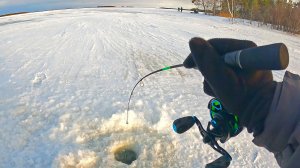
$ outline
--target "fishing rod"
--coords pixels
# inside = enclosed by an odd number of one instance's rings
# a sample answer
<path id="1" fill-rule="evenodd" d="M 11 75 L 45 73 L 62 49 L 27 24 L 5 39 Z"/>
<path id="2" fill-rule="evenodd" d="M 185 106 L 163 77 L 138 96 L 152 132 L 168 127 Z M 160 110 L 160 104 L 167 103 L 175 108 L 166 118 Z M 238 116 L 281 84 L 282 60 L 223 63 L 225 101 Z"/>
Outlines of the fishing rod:
<path id="1" fill-rule="evenodd" d="M 223 59 L 226 64 L 230 66 L 242 69 L 268 70 L 283 70 L 288 66 L 289 62 L 289 55 L 288 50 L 285 44 L 281 43 L 275 43 L 273 44 L 245 49 L 226 53 L 223 57 Z M 159 72 L 169 70 L 175 68 L 184 67 L 184 64 L 178 64 L 176 65 L 168 66 L 150 73 L 141 78 L 134 86 L 130 94 L 128 102 L 127 111 L 127 115 L 126 124 L 128 124 L 128 113 L 129 111 L 131 98 L 136 87 L 142 80 L 151 75 Z"/>
<path id="2" fill-rule="evenodd" d="M 206 168 L 225 167 L 229 167 L 232 158 L 226 150 L 217 144 L 217 140 L 224 144 L 228 139 L 237 135 L 243 130 L 243 127 L 240 125 L 238 116 L 234 115 L 230 113 L 225 109 L 220 101 L 214 98 L 208 103 L 208 108 L 210 112 L 211 121 L 208 123 L 206 131 L 203 127 L 201 123 L 196 116 L 191 116 L 183 117 L 178 119 L 173 122 L 173 129 L 176 133 L 180 134 L 185 132 L 191 128 L 192 126 L 196 124 L 203 138 L 203 142 L 211 146 L 215 150 L 221 154 L 222 156 L 214 161 L 206 165 Z M 288 66 L 289 62 L 289 54 L 286 46 L 282 43 L 276 43 L 268 45 L 264 46 L 256 47 L 236 51 L 228 53 L 223 56 L 223 61 L 229 66 L 241 69 L 252 70 L 283 70 Z M 134 91 L 138 84 L 144 79 L 149 76 L 159 72 L 169 70 L 175 68 L 183 67 L 185 64 L 174 65 L 165 67 L 161 69 L 154 71 L 148 74 L 143 77 L 136 83 L 131 91 L 128 102 L 127 111 L 127 115 L 126 124 L 128 124 L 128 114 L 130 107 L 130 102 Z"/>
<path id="3" fill-rule="evenodd" d="M 163 68 L 152 72 L 146 75 L 139 80 L 134 86 L 130 94 L 129 101 L 128 99 L 127 113 L 126 124 L 128 124 L 128 113 L 129 111 L 131 98 L 135 89 L 140 82 L 142 82 L 142 80 L 151 75 L 159 72 L 169 70 L 175 68 L 183 67 L 185 65 L 181 64 L 176 64 L 178 65 L 167 66 Z"/>

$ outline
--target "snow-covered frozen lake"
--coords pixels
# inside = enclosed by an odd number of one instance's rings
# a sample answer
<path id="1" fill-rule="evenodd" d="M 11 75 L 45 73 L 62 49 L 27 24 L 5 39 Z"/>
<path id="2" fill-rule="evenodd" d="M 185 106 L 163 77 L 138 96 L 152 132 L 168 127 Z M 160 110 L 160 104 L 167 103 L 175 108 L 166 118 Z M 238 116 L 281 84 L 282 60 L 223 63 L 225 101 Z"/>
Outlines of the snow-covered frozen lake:
<path id="1" fill-rule="evenodd" d="M 0 18 L 0 167 L 127 167 L 114 159 L 114 152 L 122 148 L 132 148 L 139 156 L 129 167 L 166 167 L 179 168 L 201 167 L 219 157 L 218 153 L 202 143 L 198 130 L 194 128 L 182 135 L 174 133 L 171 126 L 174 119 L 189 115 L 196 115 L 205 125 L 210 120 L 207 105 L 210 98 L 202 92 L 202 76 L 198 71 L 181 68 L 157 74 L 146 79 L 143 87 L 138 87 L 134 93 L 129 114 L 129 124 L 126 126 L 126 112 L 128 97 L 133 86 L 138 79 L 152 71 L 170 65 L 182 63 L 189 53 L 188 42 L 190 38 L 197 36 L 205 38 L 235 38 L 252 40 L 260 45 L 282 42 L 287 45 L 290 53 L 290 71 L 300 73 L 300 37 L 276 31 L 237 23 L 232 24 L 225 18 L 191 14 L 187 12 L 181 13 L 171 10 L 136 8 L 105 8 L 101 9 L 85 9 L 61 10 L 26 14 Z M 269 152 L 252 144 L 252 136 L 244 132 L 223 145 L 233 158 L 231 167 L 278 167 L 274 158 Z M 275 71 L 274 75 L 276 80 L 281 80 L 284 71 Z"/>

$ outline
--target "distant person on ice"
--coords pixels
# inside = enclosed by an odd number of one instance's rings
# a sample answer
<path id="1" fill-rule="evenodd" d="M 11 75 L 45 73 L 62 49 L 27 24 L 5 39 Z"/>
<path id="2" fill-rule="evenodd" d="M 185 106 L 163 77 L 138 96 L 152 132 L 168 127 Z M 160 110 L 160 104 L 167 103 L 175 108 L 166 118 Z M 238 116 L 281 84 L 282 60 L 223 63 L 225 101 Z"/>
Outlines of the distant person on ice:
<path id="1" fill-rule="evenodd" d="M 241 70 L 230 67 L 223 62 L 221 56 L 229 52 L 257 46 L 252 41 L 229 39 L 212 39 L 207 41 L 200 38 L 192 38 L 189 43 L 191 53 L 184 62 L 185 68 L 196 68 L 201 72 L 204 77 L 204 92 L 208 95 L 218 98 L 224 105 L 227 110 L 239 117 L 241 125 L 247 128 L 248 132 L 254 135 L 253 143 L 268 150 L 274 154 L 279 166 L 287 168 L 300 168 L 300 149 L 299 145 L 300 141 L 300 77 L 287 71 L 282 82 L 277 82 L 273 80 L 273 76 L 271 71 L 247 70 Z"/>
<path id="2" fill-rule="evenodd" d="M 180 9 L 181 13 L 183 10 L 182 6 Z"/>

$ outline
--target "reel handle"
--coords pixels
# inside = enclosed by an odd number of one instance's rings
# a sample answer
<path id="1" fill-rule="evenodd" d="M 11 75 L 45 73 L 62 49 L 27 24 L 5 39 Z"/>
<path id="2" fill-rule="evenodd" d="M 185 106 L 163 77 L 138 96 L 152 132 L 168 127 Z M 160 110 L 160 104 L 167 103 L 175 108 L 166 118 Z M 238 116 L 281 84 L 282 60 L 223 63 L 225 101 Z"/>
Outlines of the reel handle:
<path id="1" fill-rule="evenodd" d="M 195 120 L 193 116 L 188 116 L 184 117 L 177 119 L 173 122 L 173 129 L 176 133 L 181 134 L 187 131 L 188 130 L 195 124 Z"/>

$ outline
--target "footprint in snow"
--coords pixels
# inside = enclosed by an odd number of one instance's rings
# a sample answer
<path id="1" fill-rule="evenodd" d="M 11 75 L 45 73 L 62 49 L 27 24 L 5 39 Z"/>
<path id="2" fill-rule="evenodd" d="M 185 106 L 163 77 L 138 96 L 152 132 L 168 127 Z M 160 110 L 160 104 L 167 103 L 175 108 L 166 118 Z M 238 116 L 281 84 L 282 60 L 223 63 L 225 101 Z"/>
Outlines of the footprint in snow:
<path id="1" fill-rule="evenodd" d="M 31 81 L 33 86 L 40 86 L 42 84 L 43 80 L 45 80 L 47 78 L 46 74 L 42 72 L 38 72 L 37 74 L 36 72 L 34 79 Z"/>

